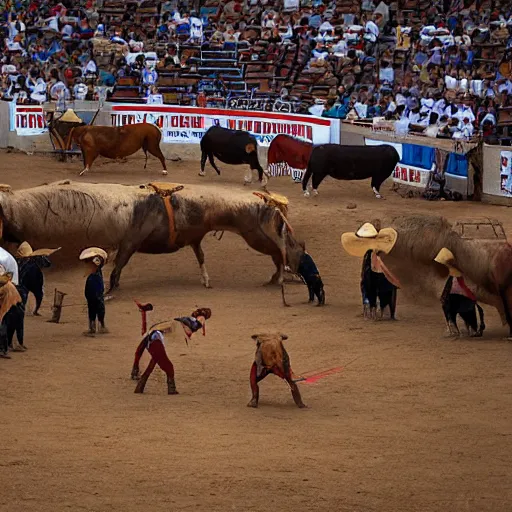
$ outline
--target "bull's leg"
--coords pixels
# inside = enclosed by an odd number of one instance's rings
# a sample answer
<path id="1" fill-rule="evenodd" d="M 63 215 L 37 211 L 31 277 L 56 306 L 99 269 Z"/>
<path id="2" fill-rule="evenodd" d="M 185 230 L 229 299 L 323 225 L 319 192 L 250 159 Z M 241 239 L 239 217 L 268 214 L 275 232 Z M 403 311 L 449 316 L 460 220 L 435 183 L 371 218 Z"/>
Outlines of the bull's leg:
<path id="1" fill-rule="evenodd" d="M 143 393 L 145 388 L 145 386 L 149 377 L 153 371 L 157 363 L 156 363 L 155 359 L 152 358 L 145 371 L 140 378 L 138 382 L 134 392 L 137 393 Z"/>
<path id="2" fill-rule="evenodd" d="M 126 265 L 133 254 L 136 252 L 137 248 L 133 243 L 122 243 L 117 253 L 115 260 L 115 265 L 113 270 L 110 276 L 110 285 L 109 290 L 105 293 L 108 294 L 113 290 L 119 287 L 119 283 L 122 270 Z"/>
<path id="3" fill-rule="evenodd" d="M 314 196 L 318 195 L 318 188 L 321 182 L 325 179 L 326 175 L 326 174 L 316 172 L 316 173 L 313 174 L 312 179 L 312 193 Z"/>
<path id="4" fill-rule="evenodd" d="M 266 285 L 279 285 L 279 286 L 283 283 L 284 279 L 284 264 L 282 260 L 282 256 L 272 255 L 272 259 L 276 267 L 276 272 L 272 276 L 270 280 Z"/>
<path id="5" fill-rule="evenodd" d="M 380 193 L 380 188 L 382 184 L 382 181 L 373 177 L 371 182 L 371 186 L 376 198 L 378 199 L 382 199 L 383 197 Z"/>
<path id="6" fill-rule="evenodd" d="M 197 260 L 199 264 L 201 273 L 201 283 L 207 288 L 211 288 L 209 277 L 204 262 L 204 253 L 201 247 L 201 240 L 199 243 L 190 244 L 195 254 Z"/>
<path id="7" fill-rule="evenodd" d="M 208 153 L 208 159 L 212 167 L 213 167 L 219 176 L 221 173 L 220 169 L 216 166 L 214 159 L 213 153 L 209 152 L 211 153 Z"/>
<path id="8" fill-rule="evenodd" d="M 159 159 L 161 163 L 163 168 L 162 173 L 164 175 L 168 175 L 165 158 L 160 148 L 159 144 L 155 141 L 149 141 L 147 148 L 147 151 L 152 155 Z M 146 164 L 147 162 L 147 153 L 146 155 Z"/>
<path id="9" fill-rule="evenodd" d="M 205 176 L 205 166 L 208 155 L 204 150 L 202 150 L 201 159 L 201 169 L 199 173 L 200 176 Z"/>
<path id="10" fill-rule="evenodd" d="M 97 157 L 98 156 L 98 152 L 94 149 L 88 149 L 86 153 L 84 150 L 82 150 L 84 158 L 85 167 L 84 168 L 79 174 L 81 176 L 88 171 L 89 171 L 93 163 Z"/>
<path id="11" fill-rule="evenodd" d="M 512 313 L 510 309 L 512 306 L 512 287 L 505 290 L 501 290 L 500 293 L 504 307 L 506 319 L 507 323 L 509 327 L 509 335 L 507 339 L 512 342 Z"/>
<path id="12" fill-rule="evenodd" d="M 134 361 L 131 374 L 131 379 L 134 380 L 138 380 L 140 376 L 140 370 L 139 366 L 140 360 L 146 347 L 146 342 L 147 341 L 143 340 L 142 341 L 138 346 L 136 350 L 135 355 Z"/>

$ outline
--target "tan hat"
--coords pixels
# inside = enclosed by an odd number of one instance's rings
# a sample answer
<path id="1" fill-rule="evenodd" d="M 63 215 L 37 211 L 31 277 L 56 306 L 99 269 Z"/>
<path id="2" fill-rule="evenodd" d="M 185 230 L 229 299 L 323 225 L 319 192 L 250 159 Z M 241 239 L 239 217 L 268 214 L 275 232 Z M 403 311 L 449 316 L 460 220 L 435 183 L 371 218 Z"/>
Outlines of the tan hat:
<path id="1" fill-rule="evenodd" d="M 67 109 L 65 113 L 59 118 L 56 120 L 59 121 L 73 123 L 83 123 L 82 119 L 78 117 L 72 109 Z"/>
<path id="2" fill-rule="evenodd" d="M 449 272 L 452 277 L 461 277 L 462 275 L 461 271 L 456 267 L 456 262 L 455 258 L 453 254 L 450 250 L 446 248 L 442 248 L 434 259 L 434 261 L 443 265 L 449 269 Z"/>
<path id="3" fill-rule="evenodd" d="M 397 240 L 398 234 L 393 228 L 384 228 L 379 231 L 370 223 L 366 223 L 355 233 L 343 233 L 341 237 L 341 243 L 346 252 L 352 256 L 363 257 L 368 250 L 373 250 L 387 254 L 392 250 Z"/>
<path id="4" fill-rule="evenodd" d="M 91 248 L 84 249 L 81 253 L 79 257 L 80 260 L 86 260 L 91 259 L 95 257 L 100 257 L 103 259 L 104 263 L 106 263 L 108 258 L 107 252 L 100 248 L 96 247 L 89 247 Z"/>
<path id="5" fill-rule="evenodd" d="M 54 253 L 61 249 L 60 247 L 56 249 L 39 249 L 34 252 L 32 248 L 29 243 L 25 241 L 19 246 L 16 252 L 15 257 L 20 258 L 25 258 L 39 256 L 49 256 Z"/>

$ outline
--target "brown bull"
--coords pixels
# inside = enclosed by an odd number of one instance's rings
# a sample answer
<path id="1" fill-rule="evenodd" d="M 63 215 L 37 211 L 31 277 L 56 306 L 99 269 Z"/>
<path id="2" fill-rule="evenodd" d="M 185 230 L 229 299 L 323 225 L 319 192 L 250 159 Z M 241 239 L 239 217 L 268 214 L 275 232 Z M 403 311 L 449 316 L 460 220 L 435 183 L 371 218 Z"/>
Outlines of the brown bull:
<path id="1" fill-rule="evenodd" d="M 167 173 L 165 158 L 161 151 L 160 146 L 162 135 L 160 130 L 157 126 L 147 123 L 139 123 L 120 127 L 98 126 L 81 126 L 74 129 L 72 133 L 72 139 L 80 146 L 83 156 L 85 166 L 80 175 L 88 171 L 97 157 L 101 156 L 112 159 L 124 158 L 133 154 L 142 148 L 146 157 L 144 170 L 147 166 L 148 152 L 160 160 L 163 167 L 162 175 Z"/>

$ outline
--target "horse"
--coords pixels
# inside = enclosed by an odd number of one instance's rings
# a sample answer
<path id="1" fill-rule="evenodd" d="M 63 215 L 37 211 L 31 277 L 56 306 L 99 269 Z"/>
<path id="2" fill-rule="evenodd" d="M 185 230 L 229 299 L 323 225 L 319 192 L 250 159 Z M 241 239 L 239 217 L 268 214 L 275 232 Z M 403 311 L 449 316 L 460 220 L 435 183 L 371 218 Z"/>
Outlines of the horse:
<path id="1" fill-rule="evenodd" d="M 164 156 L 161 151 L 160 146 L 162 134 L 159 128 L 155 125 L 147 123 L 137 123 L 119 127 L 101 126 L 80 126 L 73 129 L 70 136 L 81 148 L 85 168 L 80 172 L 80 176 L 88 171 L 97 157 L 101 156 L 112 159 L 124 158 L 133 154 L 142 149 L 146 156 L 144 170 L 147 166 L 148 152 L 160 160 L 163 166 L 162 175 L 168 175 Z"/>
<path id="2" fill-rule="evenodd" d="M 272 165 L 272 169 L 276 172 L 285 170 L 287 166 L 296 169 L 306 169 L 313 147 L 311 143 L 298 139 L 288 135 L 279 134 L 272 140 L 268 151 L 267 166 L 268 170 Z"/>
<path id="3" fill-rule="evenodd" d="M 307 189 L 308 182 L 312 177 L 313 196 L 318 194 L 318 186 L 327 175 L 339 180 L 360 180 L 371 178 L 371 187 L 377 199 L 383 198 L 379 191 L 382 184 L 393 172 L 400 159 L 399 154 L 392 145 L 366 146 L 344 146 L 336 144 L 323 144 L 313 147 L 306 171 L 302 181 L 304 196 L 309 197 L 310 193 Z"/>

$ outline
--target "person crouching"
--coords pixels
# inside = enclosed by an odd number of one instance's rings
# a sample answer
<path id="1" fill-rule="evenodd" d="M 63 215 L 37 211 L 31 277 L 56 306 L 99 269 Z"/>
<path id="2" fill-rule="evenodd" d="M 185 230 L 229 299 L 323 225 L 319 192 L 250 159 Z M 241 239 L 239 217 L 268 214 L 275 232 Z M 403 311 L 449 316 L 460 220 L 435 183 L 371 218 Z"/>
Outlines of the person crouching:
<path id="1" fill-rule="evenodd" d="M 447 280 L 441 296 L 441 303 L 446 322 L 449 335 L 454 336 L 459 336 L 460 332 L 457 325 L 456 316 L 460 315 L 466 325 L 468 332 L 471 337 L 481 337 L 485 329 L 483 309 L 477 303 L 476 296 L 469 288 L 465 282 L 462 272 L 458 269 L 453 253 L 446 248 L 442 248 L 437 255 L 434 261 L 445 266 L 449 272 L 449 276 Z M 480 319 L 480 326 L 478 326 L 476 310 L 478 308 Z"/>
<path id="2" fill-rule="evenodd" d="M 85 286 L 85 297 L 87 301 L 89 326 L 89 330 L 83 333 L 85 336 L 94 337 L 97 331 L 96 326 L 96 319 L 99 324 L 98 334 L 103 334 L 108 333 L 105 323 L 104 283 L 103 280 L 102 269 L 107 261 L 107 253 L 102 248 L 92 247 L 82 251 L 79 258 L 87 265 L 88 275 Z"/>
<path id="3" fill-rule="evenodd" d="M 297 273 L 301 276 L 308 288 L 309 294 L 309 303 L 313 303 L 316 295 L 318 299 L 318 306 L 322 306 L 325 305 L 325 295 L 323 283 L 318 269 L 311 255 L 306 251 L 305 244 L 301 244 L 304 252 L 301 257 Z"/>

